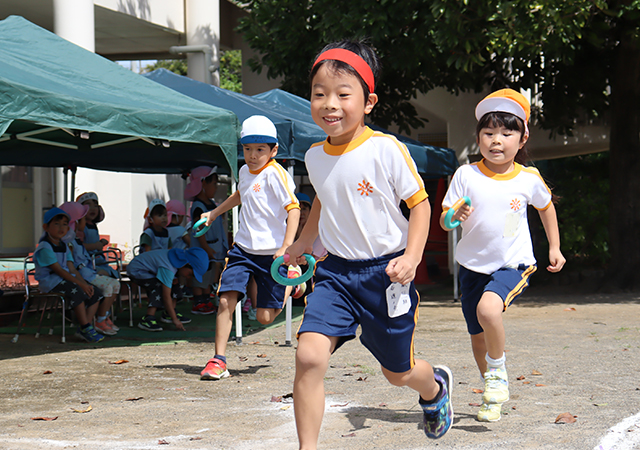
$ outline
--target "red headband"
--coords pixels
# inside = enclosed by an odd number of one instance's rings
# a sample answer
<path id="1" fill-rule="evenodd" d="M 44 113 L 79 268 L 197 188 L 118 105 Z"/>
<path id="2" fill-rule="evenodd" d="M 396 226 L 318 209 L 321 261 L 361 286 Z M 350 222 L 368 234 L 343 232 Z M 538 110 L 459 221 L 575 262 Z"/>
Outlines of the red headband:
<path id="1" fill-rule="evenodd" d="M 316 60 L 313 65 L 314 68 L 319 62 L 326 60 L 334 60 L 343 62 L 351 66 L 357 72 L 367 85 L 369 89 L 369 93 L 373 93 L 375 85 L 373 73 L 370 67 L 362 57 L 348 50 L 340 48 L 335 48 L 323 52 Z"/>

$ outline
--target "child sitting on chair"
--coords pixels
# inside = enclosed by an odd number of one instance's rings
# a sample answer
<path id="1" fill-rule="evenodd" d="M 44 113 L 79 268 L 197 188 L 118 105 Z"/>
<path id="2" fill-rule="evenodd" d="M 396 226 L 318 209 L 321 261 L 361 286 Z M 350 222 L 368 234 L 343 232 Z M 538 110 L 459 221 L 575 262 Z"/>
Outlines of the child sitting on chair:
<path id="1" fill-rule="evenodd" d="M 93 192 L 86 192 L 77 197 L 76 202 L 89 206 L 89 210 L 86 216 L 86 226 L 84 232 L 78 235 L 82 240 L 85 247 L 90 255 L 99 254 L 105 246 L 109 244 L 107 239 L 101 238 L 97 226 L 98 223 L 104 220 L 105 214 L 101 205 L 99 204 L 97 194 Z M 119 276 L 113 268 L 109 266 L 105 258 L 101 255 L 96 255 L 96 266 L 99 273 L 116 278 Z"/>
<path id="2" fill-rule="evenodd" d="M 61 240 L 71 248 L 75 267 L 85 281 L 97 287 L 102 291 L 104 298 L 100 303 L 96 312 L 94 328 L 103 335 L 115 335 L 119 329 L 112 321 L 109 317 L 109 312 L 116 298 L 120 291 L 120 283 L 117 279 L 102 275 L 99 275 L 94 267 L 91 257 L 85 248 L 80 238 L 77 237 L 76 231 L 81 232 L 84 230 L 86 223 L 86 217 L 89 207 L 76 202 L 67 202 L 59 207 L 68 214 L 70 218 L 69 226 L 70 228 L 68 232 Z"/>
<path id="3" fill-rule="evenodd" d="M 144 231 L 141 235 L 140 240 L 140 253 L 146 252 L 151 250 L 166 249 L 171 248 L 170 243 L 169 231 L 167 230 L 168 220 L 168 215 L 166 205 L 164 201 L 156 198 L 151 201 L 144 215 L 145 220 Z"/>
<path id="4" fill-rule="evenodd" d="M 168 222 L 167 229 L 169 233 L 170 244 L 170 248 L 174 248 L 185 249 L 190 247 L 190 237 L 187 229 L 182 225 L 186 214 L 186 209 L 184 203 L 178 200 L 171 200 L 166 203 Z"/>
<path id="5" fill-rule="evenodd" d="M 127 273 L 132 281 L 145 289 L 149 303 L 146 314 L 137 326 L 143 330 L 156 332 L 164 330 L 156 321 L 155 316 L 157 309 L 164 309 L 161 318 L 162 322 L 174 324 L 178 330 L 185 330 L 184 325 L 192 320 L 175 311 L 176 300 L 172 298 L 172 285 L 177 274 L 188 279 L 192 276 L 200 282 L 208 266 L 208 259 L 205 251 L 197 248 L 192 248 L 187 250 L 175 249 L 152 250 L 138 255 L 127 265 Z"/>
<path id="6" fill-rule="evenodd" d="M 79 326 L 76 336 L 88 342 L 95 343 L 102 341 L 105 337 L 96 331 L 91 323 L 102 297 L 102 292 L 85 281 L 75 268 L 72 254 L 69 248 L 62 240 L 69 230 L 69 223 L 70 217 L 68 213 L 59 208 L 52 208 L 44 214 L 43 228 L 44 232 L 34 253 L 33 258 L 35 265 L 35 278 L 39 284 L 39 290 L 44 293 L 55 292 L 62 294 L 68 304 L 73 310 Z"/>

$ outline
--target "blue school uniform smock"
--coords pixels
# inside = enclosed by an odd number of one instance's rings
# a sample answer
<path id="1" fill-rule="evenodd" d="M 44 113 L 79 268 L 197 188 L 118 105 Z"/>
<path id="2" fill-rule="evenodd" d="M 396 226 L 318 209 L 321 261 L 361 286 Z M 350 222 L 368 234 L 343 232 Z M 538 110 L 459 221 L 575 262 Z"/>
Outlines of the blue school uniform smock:
<path id="1" fill-rule="evenodd" d="M 224 227 L 224 222 L 221 215 L 214 220 L 206 234 L 204 235 L 210 248 L 214 251 L 215 255 L 212 261 L 219 262 L 224 262 L 228 249 L 228 244 Z M 215 209 L 216 205 L 214 202 L 206 203 L 198 199 L 194 199 L 190 210 L 191 218 L 193 223 L 200 219 L 201 214 Z M 191 248 L 201 248 L 200 241 L 194 237 L 191 240 Z M 197 210 L 200 210 L 199 214 Z"/>
<path id="2" fill-rule="evenodd" d="M 169 235 L 169 242 L 170 248 L 185 249 L 187 248 L 187 244 L 182 238 L 187 232 L 186 228 L 180 225 L 169 224 L 167 228 Z"/>
<path id="3" fill-rule="evenodd" d="M 53 244 L 49 239 L 48 235 L 45 235 L 40 241 L 33 256 L 35 267 L 35 278 L 38 282 L 40 291 L 46 293 L 50 291 L 64 280 L 50 268 L 57 262 L 65 271 L 69 272 L 67 261 L 73 261 L 73 256 L 67 245 L 63 241 L 57 245 Z"/>

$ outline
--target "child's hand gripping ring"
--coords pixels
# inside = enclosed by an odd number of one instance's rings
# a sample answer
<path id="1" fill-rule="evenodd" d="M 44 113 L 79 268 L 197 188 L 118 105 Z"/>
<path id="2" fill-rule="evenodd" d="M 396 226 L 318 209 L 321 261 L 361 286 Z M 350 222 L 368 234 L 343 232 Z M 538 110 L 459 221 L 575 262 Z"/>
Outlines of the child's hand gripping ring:
<path id="1" fill-rule="evenodd" d="M 276 282 L 282 285 L 289 286 L 293 286 L 301 284 L 305 282 L 311 278 L 313 274 L 316 261 L 312 255 L 305 253 L 303 256 L 307 259 L 308 266 L 307 270 L 299 277 L 290 279 L 282 276 L 278 271 L 280 266 L 285 263 L 284 256 L 280 256 L 273 261 L 271 268 L 271 275 Z"/>
<path id="2" fill-rule="evenodd" d="M 444 218 L 444 223 L 445 227 L 451 229 L 455 228 L 460 225 L 461 222 L 459 220 L 451 221 L 453 216 L 461 206 L 465 203 L 469 206 L 471 206 L 471 201 L 469 197 L 465 196 L 454 203 L 454 204 L 447 212 Z"/>
<path id="3" fill-rule="evenodd" d="M 204 217 L 200 219 L 192 226 L 193 235 L 197 238 L 203 235 L 209 230 L 210 226 L 204 226 L 206 224 L 207 218 Z M 202 226 L 204 227 L 201 227 L 203 228 L 199 229 L 198 228 Z"/>

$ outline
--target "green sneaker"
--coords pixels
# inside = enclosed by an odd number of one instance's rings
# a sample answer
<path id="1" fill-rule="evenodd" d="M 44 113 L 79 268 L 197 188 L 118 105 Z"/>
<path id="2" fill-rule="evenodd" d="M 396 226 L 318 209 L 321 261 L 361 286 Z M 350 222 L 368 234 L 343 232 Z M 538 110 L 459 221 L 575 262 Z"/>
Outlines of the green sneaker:
<path id="1" fill-rule="evenodd" d="M 157 322 L 155 316 L 144 316 L 138 324 L 138 328 L 146 331 L 157 332 L 163 331 L 163 329 Z"/>
<path id="2" fill-rule="evenodd" d="M 191 319 L 176 311 L 176 315 L 178 319 L 182 324 L 186 324 L 191 323 Z M 165 323 L 172 324 L 173 322 L 169 314 L 164 311 L 163 310 L 160 320 Z"/>
<path id="3" fill-rule="evenodd" d="M 508 378 L 506 369 L 502 368 L 491 368 L 484 374 L 485 386 L 483 397 L 483 403 L 488 404 L 500 404 L 509 400 Z"/>
<path id="4" fill-rule="evenodd" d="M 498 422 L 501 418 L 501 410 L 502 404 L 489 404 L 483 403 L 477 415 L 478 421 L 485 422 Z"/>

